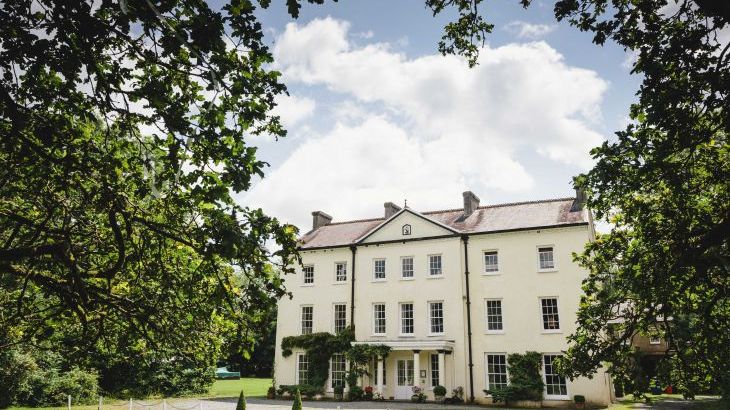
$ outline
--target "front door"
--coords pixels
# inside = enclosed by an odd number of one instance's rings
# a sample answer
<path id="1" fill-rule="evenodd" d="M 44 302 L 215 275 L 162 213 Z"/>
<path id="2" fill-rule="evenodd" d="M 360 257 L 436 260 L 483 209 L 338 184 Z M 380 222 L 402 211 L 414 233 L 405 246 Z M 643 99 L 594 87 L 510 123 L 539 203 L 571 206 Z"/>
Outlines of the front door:
<path id="1" fill-rule="evenodd" d="M 395 391 L 395 398 L 399 400 L 406 400 L 410 399 L 413 393 L 412 389 L 414 385 L 414 361 L 412 360 L 401 359 L 397 361 L 397 383 Z"/>

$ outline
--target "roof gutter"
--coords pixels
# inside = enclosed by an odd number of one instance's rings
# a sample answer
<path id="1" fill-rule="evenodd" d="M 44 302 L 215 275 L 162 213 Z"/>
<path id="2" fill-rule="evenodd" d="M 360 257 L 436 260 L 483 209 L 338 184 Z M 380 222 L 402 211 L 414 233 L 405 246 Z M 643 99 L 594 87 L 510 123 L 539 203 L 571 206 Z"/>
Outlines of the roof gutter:
<path id="1" fill-rule="evenodd" d="M 465 271 L 464 269 L 466 292 L 466 303 L 467 325 L 468 360 L 469 380 L 469 401 L 473 403 L 475 399 L 474 392 L 473 363 L 472 335 L 471 314 L 470 285 L 469 280 L 469 270 L 468 247 L 469 236 L 465 233 L 461 238 L 464 245 Z"/>

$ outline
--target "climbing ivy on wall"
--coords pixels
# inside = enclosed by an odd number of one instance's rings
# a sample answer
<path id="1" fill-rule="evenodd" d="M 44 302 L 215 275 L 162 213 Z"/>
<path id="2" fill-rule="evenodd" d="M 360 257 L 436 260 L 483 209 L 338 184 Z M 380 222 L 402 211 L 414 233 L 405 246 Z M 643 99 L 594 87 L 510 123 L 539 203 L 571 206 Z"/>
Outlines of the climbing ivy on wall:
<path id="1" fill-rule="evenodd" d="M 296 336 L 291 336 L 283 338 L 281 345 L 283 357 L 290 357 L 294 348 L 303 349 L 309 358 L 308 375 L 308 385 L 321 389 L 325 384 L 329 376 L 329 362 L 332 355 L 340 353 L 345 354 L 352 367 L 350 374 L 360 375 L 364 373 L 364 367 L 372 356 L 386 356 L 391 349 L 385 345 L 363 345 L 351 346 L 351 342 L 355 340 L 353 328 L 349 328 L 335 335 L 327 332 L 321 332 Z M 350 383 L 348 378 L 348 385 L 355 385 Z"/>
<path id="2" fill-rule="evenodd" d="M 540 372 L 542 368 L 542 356 L 540 352 L 529 351 L 523 354 L 511 354 L 508 356 L 509 374 L 509 383 L 505 388 L 497 389 L 485 390 L 485 393 L 491 394 L 494 402 L 503 402 L 507 405 L 510 401 L 521 400 L 541 400 L 543 392 L 544 384 Z"/>

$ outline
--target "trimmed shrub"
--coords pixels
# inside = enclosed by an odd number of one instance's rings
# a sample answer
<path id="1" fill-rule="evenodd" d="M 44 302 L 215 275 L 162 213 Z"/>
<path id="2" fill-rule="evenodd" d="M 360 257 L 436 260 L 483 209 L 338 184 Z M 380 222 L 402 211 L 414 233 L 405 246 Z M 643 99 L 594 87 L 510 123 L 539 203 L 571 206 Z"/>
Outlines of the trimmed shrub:
<path id="1" fill-rule="evenodd" d="M 348 400 L 351 401 L 358 401 L 362 399 L 364 395 L 364 393 L 363 389 L 359 386 L 355 385 L 356 386 L 350 386 L 348 394 Z"/>
<path id="2" fill-rule="evenodd" d="M 512 401 L 519 400 L 530 400 L 537 401 L 542 399 L 544 384 L 540 373 L 542 366 L 542 355 L 537 352 L 527 352 L 524 354 L 509 354 L 508 361 L 510 372 L 510 379 L 509 384 L 505 388 L 485 390 L 485 393 L 491 394 L 492 398 L 495 403 L 500 402 L 507 404 Z"/>
<path id="3" fill-rule="evenodd" d="M 293 400 L 292 410 L 302 410 L 302 405 L 301 396 L 299 390 L 297 389 L 294 396 L 294 402 Z"/>
<path id="4" fill-rule="evenodd" d="M 236 407 L 236 410 L 246 410 L 246 403 L 243 390 L 240 393 Z"/>
<path id="5" fill-rule="evenodd" d="M 433 388 L 433 394 L 436 396 L 445 396 L 446 394 L 446 389 L 444 386 L 438 385 Z"/>

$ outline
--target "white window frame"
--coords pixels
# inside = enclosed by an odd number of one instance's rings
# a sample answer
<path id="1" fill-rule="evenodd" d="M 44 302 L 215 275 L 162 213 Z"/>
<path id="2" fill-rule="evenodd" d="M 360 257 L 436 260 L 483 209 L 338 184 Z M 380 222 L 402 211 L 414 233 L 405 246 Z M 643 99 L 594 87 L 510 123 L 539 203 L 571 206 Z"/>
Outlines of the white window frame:
<path id="1" fill-rule="evenodd" d="M 431 388 L 428 390 L 431 390 L 438 385 L 439 376 L 442 369 L 440 369 L 438 360 L 439 354 L 437 353 L 429 353 L 429 382 L 427 385 Z M 436 384 L 434 384 L 434 363 L 436 366 Z M 434 358 L 436 359 L 434 362 Z"/>
<path id="2" fill-rule="evenodd" d="M 445 331 L 445 309 L 443 300 L 434 300 L 432 301 L 428 301 L 427 304 L 428 329 L 428 336 L 435 336 L 444 335 Z M 432 315 L 432 304 L 441 303 L 441 324 L 442 332 L 433 332 L 432 325 L 432 320 L 435 319 Z"/>
<path id="3" fill-rule="evenodd" d="M 504 308 L 503 299 L 499 298 L 488 298 L 484 300 L 485 334 L 505 334 Z M 499 302 L 500 311 L 500 315 L 501 329 L 489 329 L 489 302 L 495 302 Z"/>
<path id="4" fill-rule="evenodd" d="M 538 272 L 554 272 L 558 271 L 558 264 L 555 245 L 551 244 L 545 244 L 543 245 L 538 245 L 536 248 L 537 264 L 537 268 Z M 540 248 L 551 248 L 552 255 L 553 267 L 551 268 L 542 268 L 540 258 Z"/>
<path id="5" fill-rule="evenodd" d="M 300 333 L 301 335 L 314 333 L 314 312 L 313 305 L 309 304 L 310 305 L 300 305 Z M 304 333 L 304 309 L 307 308 L 311 308 L 310 328 L 310 332 L 306 333 Z"/>
<path id="6" fill-rule="evenodd" d="M 484 352 L 484 361 L 485 381 L 486 391 L 492 388 L 489 381 L 490 371 L 489 373 L 488 357 L 491 356 L 504 356 L 506 383 L 509 385 L 510 376 L 509 375 L 509 367 L 507 359 L 508 354 L 504 352 Z M 488 397 L 492 397 L 489 394 Z M 491 373 L 494 374 L 499 374 L 497 373 Z"/>
<path id="7" fill-rule="evenodd" d="M 337 302 L 332 304 L 332 319 L 333 317 L 332 327 L 333 333 L 336 334 L 346 329 L 347 329 L 348 318 L 347 309 L 347 302 Z M 338 321 L 337 312 L 337 306 L 344 306 L 344 326 L 342 330 L 337 331 L 337 319 Z"/>
<path id="8" fill-rule="evenodd" d="M 401 275 L 400 279 L 403 280 L 414 280 L 415 278 L 415 258 L 412 256 L 403 256 L 400 258 L 401 264 Z M 411 276 L 404 276 L 405 271 L 404 267 L 404 263 L 406 259 L 410 259 L 410 261 L 411 267 L 410 265 L 411 271 L 410 269 Z"/>
<path id="9" fill-rule="evenodd" d="M 306 358 L 306 362 L 307 366 L 306 372 L 308 372 L 309 362 L 308 357 L 306 353 L 297 353 L 296 357 L 295 370 L 295 384 L 300 385 L 302 381 L 300 375 L 300 365 L 301 359 L 302 357 Z"/>
<path id="10" fill-rule="evenodd" d="M 650 336 L 649 339 L 649 344 L 652 345 L 657 345 L 661 344 L 661 338 L 657 336 Z"/>
<path id="11" fill-rule="evenodd" d="M 315 276 L 315 269 L 313 264 L 309 264 L 307 265 L 303 265 L 302 274 L 302 286 L 308 286 L 306 287 L 314 286 Z M 311 267 L 311 282 L 307 282 L 307 275 L 306 270 Z"/>
<path id="12" fill-rule="evenodd" d="M 341 262 L 335 262 L 334 283 L 337 284 L 343 284 L 347 283 L 347 262 Z M 343 267 L 344 279 L 340 281 L 340 276 L 338 275 L 340 266 L 342 266 Z"/>
<path id="13" fill-rule="evenodd" d="M 562 321 L 560 313 L 560 304 L 558 296 L 544 296 L 539 298 L 540 324 L 542 333 L 562 333 Z M 556 303 L 555 308 L 557 312 L 558 321 L 558 329 L 545 329 L 545 315 L 543 311 L 543 300 L 547 300 L 549 299 L 554 299 Z"/>
<path id="14" fill-rule="evenodd" d="M 384 258 L 375 258 L 373 259 L 373 263 L 372 274 L 373 272 L 372 280 L 375 282 L 382 282 L 387 280 L 387 266 L 386 259 Z M 380 261 L 384 262 L 383 263 L 383 278 L 378 278 L 376 275 L 376 269 L 377 263 Z"/>
<path id="15" fill-rule="evenodd" d="M 399 327 L 399 336 L 404 337 L 411 337 L 415 336 L 415 304 L 412 302 L 400 302 L 398 307 Z M 412 332 L 410 333 L 403 333 L 404 326 L 403 307 L 405 305 L 411 305 L 411 319 L 410 317 Z"/>
<path id="16" fill-rule="evenodd" d="M 346 386 L 346 377 L 348 366 L 348 361 L 343 353 L 336 353 L 330 358 L 329 367 L 329 372 L 327 385 L 328 387 L 328 391 L 334 391 L 334 380 L 333 376 L 335 371 L 334 369 L 333 362 L 334 356 L 341 356 L 344 360 L 344 367 L 342 371 L 341 370 L 342 376 L 342 387 L 345 388 Z"/>
<path id="17" fill-rule="evenodd" d="M 373 336 L 385 336 L 387 333 L 387 308 L 386 303 L 382 302 L 377 302 L 372 304 L 372 316 L 373 320 L 372 333 Z M 378 318 L 376 316 L 376 306 L 380 305 L 384 306 L 383 307 L 383 324 L 384 332 L 380 333 L 376 332 L 377 328 L 377 322 Z"/>
<path id="18" fill-rule="evenodd" d="M 500 264 L 499 251 L 496 249 L 486 249 L 482 251 L 482 263 L 483 267 L 482 271 L 482 275 L 488 276 L 493 275 L 497 275 L 501 274 L 501 268 Z M 486 256 L 488 253 L 492 253 L 496 254 L 497 260 L 497 269 L 492 271 L 487 271 Z"/>
<path id="19" fill-rule="evenodd" d="M 549 395 L 547 392 L 548 383 L 547 382 L 547 369 L 545 363 L 545 357 L 548 356 L 560 357 L 564 356 L 560 353 L 543 353 L 541 360 L 542 360 L 542 374 L 543 382 L 545 385 L 543 392 L 546 400 L 570 400 L 570 395 L 569 382 L 567 378 L 563 376 L 565 384 L 566 394 L 564 395 Z"/>
<path id="20" fill-rule="evenodd" d="M 427 270 L 428 268 L 427 277 L 430 278 L 440 278 L 444 276 L 443 267 L 443 258 L 442 254 L 438 253 L 440 254 L 429 254 L 427 257 L 428 265 Z M 431 258 L 435 258 L 433 257 L 438 257 L 439 263 L 439 273 L 437 274 L 432 274 L 432 269 L 431 264 L 432 266 Z"/>

